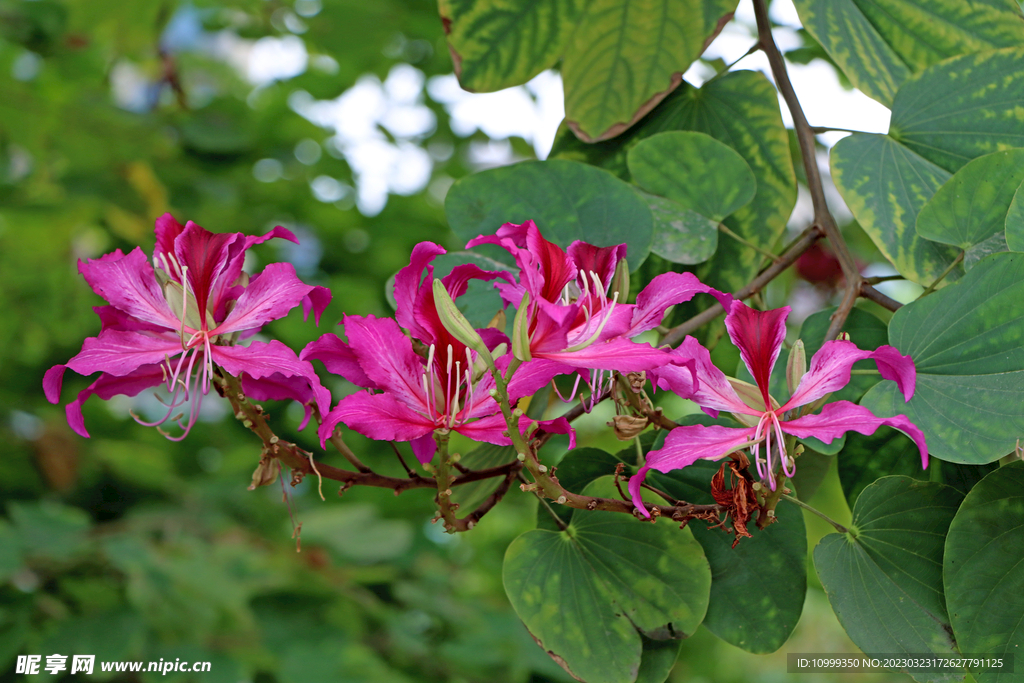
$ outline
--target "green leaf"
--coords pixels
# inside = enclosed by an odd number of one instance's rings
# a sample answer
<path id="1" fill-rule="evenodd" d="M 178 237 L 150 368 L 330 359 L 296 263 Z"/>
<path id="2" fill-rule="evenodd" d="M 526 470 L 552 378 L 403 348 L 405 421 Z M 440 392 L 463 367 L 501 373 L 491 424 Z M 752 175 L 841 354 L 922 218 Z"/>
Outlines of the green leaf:
<path id="1" fill-rule="evenodd" d="M 915 153 L 950 172 L 954 172 L 970 160 L 980 156 L 1014 147 L 1024 147 L 1024 109 L 1019 105 L 1024 99 L 1024 46 L 967 55 L 939 63 L 927 69 L 901 87 L 893 103 L 889 134 Z M 1019 14 L 1015 21 L 1023 27 Z"/>
<path id="2" fill-rule="evenodd" d="M 944 584 L 953 631 L 961 651 L 1013 659 L 1020 665 L 1020 652 L 1024 642 L 1024 593 L 1018 588 L 1024 584 L 1024 537 L 1019 533 L 1024 524 L 1024 463 L 1017 461 L 990 473 L 968 494 L 952 522 L 946 539 L 943 569 Z M 972 673 L 979 683 L 999 683 L 1019 679 L 1020 674 L 999 673 L 991 669 Z"/>
<path id="3" fill-rule="evenodd" d="M 783 124 L 776 90 L 763 74 L 750 71 L 735 71 L 710 81 L 698 89 L 684 85 L 658 105 L 641 123 L 622 136 L 611 141 L 589 145 L 580 142 L 566 129 L 559 135 L 552 150 L 554 156 L 585 161 L 608 169 L 628 180 L 627 152 L 642 139 L 663 131 L 691 130 L 705 133 L 731 147 L 743 157 L 756 178 L 756 193 L 753 200 L 725 219 L 724 224 L 745 239 L 763 248 L 773 248 L 783 233 L 796 200 L 796 182 L 788 134 Z M 696 271 L 701 280 L 719 289 L 733 291 L 743 286 L 757 273 L 764 257 L 732 239 L 722 239 L 713 259 Z"/>
<path id="4" fill-rule="evenodd" d="M 791 480 L 800 494 L 801 499 L 810 500 L 823 482 L 833 461 L 832 457 L 808 448 L 799 457 L 796 462 L 796 474 Z"/>
<path id="5" fill-rule="evenodd" d="M 712 576 L 703 552 L 690 533 L 671 524 L 646 524 L 624 514 L 596 511 L 574 517 L 567 531 L 532 530 L 518 537 L 507 549 L 503 569 L 504 586 L 514 609 L 541 646 L 575 676 L 590 683 L 630 683 L 638 678 L 643 641 L 640 634 L 659 640 L 684 637 L 693 633 L 705 615 Z M 583 492 L 589 495 L 614 495 L 611 480 L 603 479 L 592 484 Z"/>
<path id="6" fill-rule="evenodd" d="M 937 483 L 921 482 L 902 476 L 891 476 L 880 479 L 863 490 L 853 510 L 853 529 L 847 534 L 836 533 L 825 536 L 814 550 L 814 562 L 821 583 L 840 623 L 857 646 L 866 653 L 916 653 L 957 654 L 956 644 L 951 637 L 942 584 L 942 557 L 946 532 L 962 499 L 958 491 Z M 916 674 L 917 680 L 945 680 L 949 674 Z"/>
<path id="7" fill-rule="evenodd" d="M 840 482 L 847 501 L 851 508 L 862 490 L 881 477 L 898 474 L 923 481 L 937 481 L 952 487 L 966 495 L 971 488 L 987 474 L 995 469 L 998 465 L 965 465 L 935 460 L 927 471 L 922 468 L 918 448 L 910 438 L 895 429 L 883 426 L 872 435 L 867 436 L 854 432 L 849 432 L 843 449 L 838 460 Z"/>
<path id="8" fill-rule="evenodd" d="M 652 252 L 670 262 L 690 265 L 704 262 L 713 255 L 718 245 L 718 223 L 695 212 L 680 206 L 674 202 L 664 198 L 644 193 L 644 197 L 652 213 L 654 231 L 651 248 Z"/>
<path id="9" fill-rule="evenodd" d="M 709 529 L 706 524 L 694 520 L 687 526 L 704 549 L 712 571 L 711 597 L 704 625 L 722 639 L 749 652 L 761 654 L 775 651 L 786 642 L 800 618 L 806 593 L 807 539 L 802 513 L 797 506 L 783 500 L 777 510 L 777 522 L 760 531 L 752 522 L 747 526 L 753 537 L 741 539 L 733 548 L 734 536 L 721 529 Z M 720 467 L 720 462 L 698 461 L 692 465 L 667 474 L 651 471 L 647 476 L 651 484 L 678 499 L 697 504 L 714 504 L 710 491 L 711 479 Z M 756 622 L 750 619 L 756 613 Z"/>
<path id="10" fill-rule="evenodd" d="M 999 241 L 1004 233 L 1008 210 L 1015 195 L 1024 180 L 1024 149 L 1015 149 L 989 154 L 970 161 L 959 170 L 935 194 L 921 210 L 917 219 L 917 234 L 926 239 L 952 245 L 966 250 L 994 238 L 996 251 L 1005 251 L 1005 240 L 1001 241 L 1004 248 L 999 249 Z M 981 258 L 972 258 L 972 264 Z"/>
<path id="11" fill-rule="evenodd" d="M 511 446 L 500 446 L 481 442 L 477 447 L 461 458 L 460 464 L 472 470 L 481 470 L 499 466 L 512 461 L 516 456 L 516 449 Z M 501 477 L 472 482 L 453 488 L 452 500 L 460 505 L 461 510 L 466 511 L 472 510 L 487 498 L 499 485 Z"/>
<path id="12" fill-rule="evenodd" d="M 904 277 L 924 285 L 930 285 L 959 254 L 956 249 L 924 240 L 917 233 L 915 227 L 918 214 L 935 193 L 951 177 L 947 171 L 907 148 L 888 135 L 855 134 L 839 141 L 831 150 L 830 161 L 833 180 L 856 219 L 882 253 Z"/>
<path id="13" fill-rule="evenodd" d="M 446 31 L 455 71 L 463 88 L 472 92 L 490 92 L 524 83 L 543 70 L 553 65 L 559 58 L 578 23 L 586 4 L 585 0 L 529 0 L 516 2 L 508 0 L 439 0 L 439 9 Z"/>
<path id="14" fill-rule="evenodd" d="M 794 0 L 803 25 L 825 49 L 856 87 L 889 107 L 898 89 L 910 76 L 943 59 L 994 48 L 1018 45 L 1024 40 L 1024 29 L 1019 6 L 1012 0 L 988 0 L 981 2 L 918 0 Z"/>
<path id="15" fill-rule="evenodd" d="M 561 70 L 564 82 L 566 122 L 582 140 L 589 142 L 609 139 L 622 133 L 648 113 L 682 82 L 682 75 L 731 16 L 737 0 L 590 0 L 586 11 L 566 51 Z"/>
<path id="16" fill-rule="evenodd" d="M 727 145 L 704 133 L 684 131 L 672 131 L 654 135 L 641 141 L 628 152 L 627 163 L 634 182 L 649 192 L 670 199 L 685 208 L 716 221 L 720 221 L 751 201 L 756 191 L 756 179 L 741 155 Z"/>
<path id="17" fill-rule="evenodd" d="M 1007 246 L 1011 251 L 1024 252 L 1024 189 L 1024 183 L 1020 188 L 1018 188 L 1007 212 L 1005 223 L 1005 237 Z"/>
<path id="18" fill-rule="evenodd" d="M 963 262 L 965 270 L 969 270 L 975 266 L 980 260 L 995 253 L 1005 252 L 1010 250 L 1008 246 L 1004 232 L 999 232 L 986 239 L 972 246 L 965 251 Z"/>
<path id="19" fill-rule="evenodd" d="M 992 255 L 979 263 L 958 283 L 898 309 L 889 324 L 889 343 L 914 360 L 917 371 L 916 393 L 907 404 L 891 382 L 878 383 L 860 402 L 881 417 L 905 414 L 926 436 L 930 454 L 940 459 L 963 464 L 987 464 L 1012 451 L 1024 428 L 1024 254 L 1005 253 Z"/>
<path id="20" fill-rule="evenodd" d="M 566 248 L 573 240 L 584 240 L 599 247 L 627 243 L 629 267 L 635 270 L 648 256 L 652 235 L 652 215 L 645 202 L 633 188 L 607 172 L 584 164 L 562 160 L 523 162 L 470 175 L 456 182 L 449 191 L 445 203 L 446 214 L 451 228 L 464 243 L 481 234 L 492 234 L 503 224 L 509 222 L 519 224 L 533 219 L 546 238 Z M 502 249 L 494 248 L 496 258 L 507 259 L 508 255 Z"/>

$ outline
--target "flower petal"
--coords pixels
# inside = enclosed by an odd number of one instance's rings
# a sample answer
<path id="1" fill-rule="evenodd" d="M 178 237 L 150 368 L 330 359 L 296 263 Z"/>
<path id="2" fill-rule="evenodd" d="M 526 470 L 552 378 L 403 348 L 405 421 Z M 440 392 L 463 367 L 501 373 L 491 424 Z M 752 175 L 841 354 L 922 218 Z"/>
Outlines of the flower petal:
<path id="1" fill-rule="evenodd" d="M 415 319 L 417 300 L 423 278 L 423 270 L 427 268 L 427 290 L 433 277 L 433 267 L 431 263 L 436 256 L 447 253 L 444 248 L 431 242 L 420 242 L 413 248 L 408 265 L 399 270 L 395 277 L 394 290 L 396 305 L 396 318 L 400 326 L 410 331 L 413 337 L 429 343 L 433 340 Z"/>
<path id="2" fill-rule="evenodd" d="M 330 392 L 322 386 L 310 362 L 299 359 L 293 350 L 277 340 L 267 342 L 253 342 L 248 346 L 211 346 L 211 353 L 213 361 L 227 372 L 237 377 L 245 373 L 256 379 L 270 377 L 277 373 L 287 377 L 301 377 L 307 380 L 315 397 L 321 415 L 325 415 L 330 408 L 331 399 Z"/>
<path id="3" fill-rule="evenodd" d="M 409 442 L 414 455 L 420 463 L 425 465 L 431 461 L 436 450 L 437 445 L 432 432 Z"/>
<path id="4" fill-rule="evenodd" d="M 578 240 L 569 245 L 567 252 L 570 258 L 576 265 L 578 273 L 577 281 L 591 273 L 596 273 L 603 288 L 607 289 L 614 274 L 617 263 L 626 258 L 627 244 L 621 244 L 609 247 L 598 247 Z"/>
<path id="5" fill-rule="evenodd" d="M 549 420 L 536 421 L 537 427 L 547 433 L 564 434 L 568 434 L 570 439 L 569 441 L 568 450 L 573 450 L 576 446 L 576 434 L 574 429 L 565 417 L 560 417 Z M 520 432 L 525 435 L 530 424 L 535 421 L 526 416 L 521 416 L 519 423 Z"/>
<path id="6" fill-rule="evenodd" d="M 426 414 L 433 414 L 433 409 L 429 407 L 422 384 L 422 377 L 425 370 L 425 363 L 413 350 L 411 342 L 402 332 L 395 320 L 390 318 L 377 318 L 371 315 L 366 317 L 356 316 L 345 316 L 344 323 L 350 346 L 355 353 L 359 363 L 369 379 L 390 392 L 413 409 Z"/>
<path id="7" fill-rule="evenodd" d="M 343 398 L 333 410 L 328 413 L 318 431 L 322 446 L 326 447 L 326 441 L 332 435 L 337 423 L 342 422 L 355 431 L 374 440 L 391 441 L 411 441 L 432 433 L 435 423 L 416 413 L 389 393 L 371 395 L 361 391 Z"/>
<path id="8" fill-rule="evenodd" d="M 756 433 L 756 428 L 738 428 L 719 426 L 690 425 L 675 428 L 668 435 L 662 448 L 649 452 L 646 459 L 646 466 L 664 473 L 690 465 L 700 459 L 717 460 L 728 455 L 748 441 Z"/>
<path id="9" fill-rule="evenodd" d="M 187 269 L 186 278 L 197 303 L 199 311 L 216 310 L 221 293 L 232 286 L 240 274 L 246 246 L 245 236 L 240 233 L 212 233 L 189 220 L 183 232 L 175 239 L 174 254 L 181 266 Z"/>
<path id="10" fill-rule="evenodd" d="M 173 330 L 177 329 L 181 323 L 171 310 L 157 281 L 153 269 L 142 250 L 138 247 L 125 256 L 119 250 L 101 258 L 79 263 L 79 271 L 94 291 L 118 309 L 139 320 Z"/>
<path id="11" fill-rule="evenodd" d="M 628 490 L 634 505 L 644 516 L 649 518 L 650 514 L 644 505 L 642 500 L 641 487 L 646 477 L 647 473 L 651 468 L 648 466 L 644 466 L 639 469 L 637 473 L 630 478 L 628 484 Z"/>
<path id="12" fill-rule="evenodd" d="M 660 324 L 668 307 L 691 300 L 693 296 L 699 293 L 709 293 L 715 296 L 728 311 L 733 300 L 730 294 L 723 293 L 700 282 L 698 278 L 691 273 L 683 273 L 669 272 L 657 276 L 637 295 L 636 303 L 630 328 L 626 335 L 632 337 L 651 329 Z"/>
<path id="13" fill-rule="evenodd" d="M 513 403 L 519 399 L 527 396 L 531 396 L 555 377 L 559 375 L 576 372 L 572 366 L 557 361 L 546 359 L 533 359 L 522 364 L 514 373 L 508 383 L 508 390 L 510 399 Z M 497 366 L 503 373 L 511 358 L 506 356 L 498 360 Z"/>
<path id="14" fill-rule="evenodd" d="M 777 359 L 786 333 L 786 319 L 791 309 L 787 306 L 766 311 L 757 311 L 736 300 L 731 305 L 725 320 L 726 327 L 730 337 L 740 351 L 741 357 L 760 389 L 767 409 L 772 407 L 768 392 L 770 374 Z"/>
<path id="15" fill-rule="evenodd" d="M 454 427 L 454 431 L 475 441 L 507 446 L 512 443 L 510 438 L 505 434 L 507 427 L 504 418 L 500 413 L 486 417 Z"/>
<path id="16" fill-rule="evenodd" d="M 310 311 L 314 313 L 315 324 L 319 325 L 321 315 L 332 300 L 332 293 L 327 287 L 319 286 L 313 286 L 309 293 L 302 299 L 303 317 L 304 321 L 308 320 Z"/>
<path id="17" fill-rule="evenodd" d="M 48 369 L 44 375 L 43 382 L 44 393 L 48 401 L 53 404 L 59 403 L 63 377 L 67 365 L 59 364 Z"/>
<path id="18" fill-rule="evenodd" d="M 302 421 L 298 428 L 300 431 L 305 428 L 312 414 L 311 403 L 315 401 L 317 397 L 312 387 L 306 378 L 299 376 L 288 376 L 278 373 L 257 379 L 244 372 L 240 378 L 243 390 L 248 398 L 256 401 L 292 399 L 302 405 L 305 413 Z"/>
<path id="19" fill-rule="evenodd" d="M 796 407 L 809 404 L 847 385 L 851 378 L 851 369 L 855 362 L 870 358 L 875 359 L 883 378 L 896 381 L 906 400 L 913 396 L 916 373 L 914 364 L 910 357 L 901 355 L 893 346 L 883 346 L 873 351 L 860 350 L 850 341 L 835 340 L 826 342 L 812 358 L 809 370 L 802 378 L 792 396 L 780 410 L 780 414 Z"/>
<path id="20" fill-rule="evenodd" d="M 622 372 L 636 372 L 655 369 L 673 361 L 672 356 L 665 350 L 653 348 L 648 343 L 639 343 L 622 337 L 602 342 L 597 342 L 576 351 L 565 351 L 533 353 L 534 357 L 554 360 L 575 368 L 581 368 L 603 370 L 616 370 Z"/>
<path id="21" fill-rule="evenodd" d="M 155 220 L 155 229 L 156 243 L 154 249 L 154 263 L 177 281 L 181 281 L 181 274 L 177 267 L 177 263 L 174 257 L 174 243 L 177 237 L 184 231 L 184 227 L 175 219 L 171 213 L 167 212 Z"/>
<path id="22" fill-rule="evenodd" d="M 872 435 L 878 427 L 884 425 L 896 428 L 911 437 L 919 448 L 923 469 L 928 466 L 928 450 L 923 432 L 904 415 L 885 418 L 877 417 L 865 407 L 846 401 L 837 401 L 825 405 L 821 413 L 803 416 L 791 421 L 780 422 L 783 431 L 799 438 L 814 437 L 828 443 L 849 431 L 855 431 L 861 434 Z"/>
<path id="23" fill-rule="evenodd" d="M 284 317 L 291 309 L 301 304 L 303 299 L 313 288 L 299 280 L 292 265 L 288 263 L 271 263 L 249 285 L 237 300 L 234 307 L 224 320 L 211 333 L 216 334 L 226 334 L 237 331 L 259 328 L 268 322 Z"/>
<path id="24" fill-rule="evenodd" d="M 141 366 L 160 363 L 166 358 L 175 356 L 182 352 L 181 340 L 156 337 L 141 333 L 116 330 L 108 330 L 93 338 L 85 339 L 81 352 L 68 361 L 67 366 L 79 374 L 88 375 L 98 372 L 104 372 L 116 376 L 126 376 Z"/>
<path id="25" fill-rule="evenodd" d="M 670 390 L 682 397 L 693 401 L 706 410 L 724 411 L 743 414 L 760 416 L 763 412 L 752 409 L 740 398 L 724 373 L 712 363 L 709 351 L 692 336 L 687 336 L 679 347 L 670 353 L 676 364 L 665 365 L 649 373 L 652 383 L 659 388 Z"/>
<path id="26" fill-rule="evenodd" d="M 112 329 L 124 331 L 142 331 L 158 333 L 167 332 L 167 327 L 163 325 L 157 325 L 143 321 L 128 314 L 112 305 L 93 307 L 94 312 L 99 316 L 101 324 L 101 331 Z"/>
<path id="27" fill-rule="evenodd" d="M 358 357 L 348 344 L 332 333 L 328 333 L 309 343 L 299 355 L 300 360 L 312 361 L 317 360 L 322 362 L 329 373 L 341 376 L 359 387 L 377 389 L 381 388 L 378 384 L 369 378 L 358 361 Z"/>
<path id="28" fill-rule="evenodd" d="M 247 250 L 253 246 L 261 244 L 274 238 L 282 238 L 295 244 L 299 244 L 298 238 L 289 230 L 281 226 L 275 226 L 273 229 L 262 235 L 255 235 L 245 236 L 244 249 Z"/>

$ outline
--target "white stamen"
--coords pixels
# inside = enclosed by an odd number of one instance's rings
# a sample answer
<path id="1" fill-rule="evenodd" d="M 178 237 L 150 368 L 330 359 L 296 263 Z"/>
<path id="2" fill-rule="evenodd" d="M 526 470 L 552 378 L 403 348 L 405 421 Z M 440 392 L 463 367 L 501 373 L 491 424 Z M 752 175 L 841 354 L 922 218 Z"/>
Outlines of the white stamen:
<path id="1" fill-rule="evenodd" d="M 577 351 L 587 347 L 597 341 L 605 326 L 610 319 L 617 303 L 619 293 L 616 292 L 611 304 L 608 308 L 607 312 L 597 329 L 590 338 L 583 342 L 570 347 L 565 351 L 572 352 Z"/>

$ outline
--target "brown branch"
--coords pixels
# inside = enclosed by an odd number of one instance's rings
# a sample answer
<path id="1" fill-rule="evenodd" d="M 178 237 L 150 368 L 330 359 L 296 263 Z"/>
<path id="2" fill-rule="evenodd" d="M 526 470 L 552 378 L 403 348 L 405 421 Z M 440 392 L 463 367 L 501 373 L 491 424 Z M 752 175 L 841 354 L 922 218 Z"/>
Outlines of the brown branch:
<path id="1" fill-rule="evenodd" d="M 824 235 L 816 225 L 812 225 L 799 236 L 776 261 L 763 270 L 752 282 L 732 295 L 737 299 L 745 299 L 762 289 L 799 259 L 801 255 Z M 690 333 L 713 320 L 725 310 L 721 304 L 717 303 L 670 330 L 659 340 L 659 345 L 676 346 Z"/>
<path id="2" fill-rule="evenodd" d="M 519 475 L 523 464 L 517 460 L 512 464 L 504 479 L 492 493 L 472 512 L 464 518 L 456 518 L 452 520 L 452 531 L 461 532 L 472 530 L 482 517 L 501 501 L 510 488 L 512 483 Z"/>
<path id="3" fill-rule="evenodd" d="M 889 310 L 894 312 L 900 308 L 902 304 L 879 291 L 871 284 L 865 281 L 862 285 L 861 290 L 861 296 L 874 302 Z"/>
<path id="4" fill-rule="evenodd" d="M 814 209 L 814 223 L 823 230 L 842 269 L 846 282 L 846 292 L 843 303 L 832 317 L 826 340 L 835 339 L 861 291 L 862 279 L 855 261 L 828 207 L 817 163 L 814 132 L 804 114 L 789 77 L 783 56 L 774 41 L 765 0 L 753 0 L 760 44 L 768 59 L 778 88 L 783 97 L 792 116 Z"/>

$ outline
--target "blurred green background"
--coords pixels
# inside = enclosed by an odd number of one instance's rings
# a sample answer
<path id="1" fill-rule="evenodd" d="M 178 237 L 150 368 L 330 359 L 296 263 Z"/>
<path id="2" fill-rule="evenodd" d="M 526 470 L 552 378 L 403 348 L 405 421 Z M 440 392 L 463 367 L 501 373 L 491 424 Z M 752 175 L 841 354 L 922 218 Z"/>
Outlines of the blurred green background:
<path id="1" fill-rule="evenodd" d="M 321 503 L 315 482 L 246 490 L 260 447 L 214 396 L 205 401 L 203 419 L 183 443 L 173 443 L 128 418 L 129 408 L 146 415 L 158 408 L 151 396 L 86 403 L 85 417 L 92 439 L 79 439 L 66 425 L 62 406 L 50 406 L 41 394 L 41 375 L 53 364 L 66 362 L 100 326 L 90 307 L 102 303 L 76 274 L 76 260 L 153 244 L 152 221 L 166 210 L 214 231 L 261 233 L 280 223 L 297 233 L 303 243 L 258 246 L 250 271 L 274 260 L 290 260 L 306 282 L 330 286 L 335 296 L 319 330 L 295 312 L 266 331 L 298 350 L 349 313 L 388 315 L 384 284 L 422 239 L 458 248 L 444 221 L 443 196 L 453 179 L 492 164 L 533 157 L 537 141 L 521 135 L 497 140 L 450 117 L 459 99 L 436 5 L 432 0 L 345 0 L 145 2 L 98 0 L 0 0 L 0 441 L 0 681 L 16 680 L 14 660 L 24 654 L 95 654 L 98 661 L 180 659 L 213 662 L 205 674 L 120 674 L 119 680 L 312 683 L 322 681 L 570 681 L 535 644 L 510 609 L 501 586 L 501 561 L 508 542 L 534 525 L 534 500 L 515 491 L 470 534 L 448 538 L 432 523 L 432 495 L 426 491 L 349 490 L 340 501 L 329 486 Z M 778 654 L 758 658 L 730 647 L 703 630 L 684 645 L 673 681 L 786 681 L 785 652 L 853 652 L 812 575 L 806 611 L 793 640 Z M 283 403 L 268 406 L 278 433 L 317 452 L 313 432 L 295 432 L 302 411 Z M 352 448 L 381 472 L 402 472 L 390 450 L 350 434 Z M 818 503 L 840 518 L 846 514 L 831 474 Z M 66 403 L 89 382 L 68 372 L 62 399 Z M 815 519 L 807 520 L 813 542 L 827 530 Z M 337 398 L 353 388 L 338 380 L 328 384 Z M 597 431 L 608 417 L 594 416 L 584 434 Z M 880 677 L 851 674 L 830 679 L 869 681 Z M 519 88 L 517 98 L 532 104 L 533 91 Z M 293 532 L 301 523 L 301 553 Z"/>

